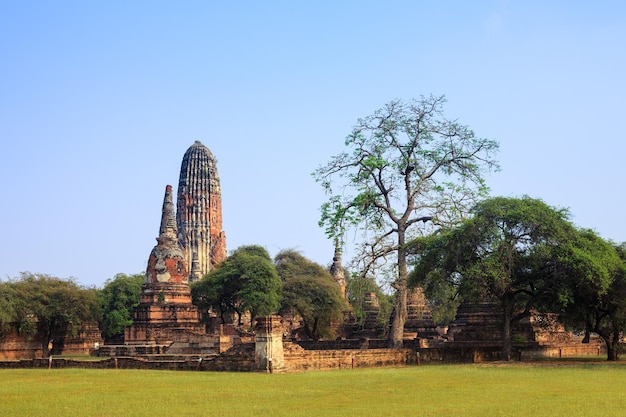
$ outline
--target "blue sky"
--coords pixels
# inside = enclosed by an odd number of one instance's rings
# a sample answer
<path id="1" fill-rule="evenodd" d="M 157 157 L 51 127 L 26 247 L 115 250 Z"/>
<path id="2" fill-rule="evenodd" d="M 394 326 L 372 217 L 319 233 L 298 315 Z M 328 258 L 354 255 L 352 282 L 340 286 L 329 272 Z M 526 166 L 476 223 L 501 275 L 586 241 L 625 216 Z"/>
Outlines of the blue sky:
<path id="1" fill-rule="evenodd" d="M 294 248 L 323 265 L 330 263 L 334 249 L 317 224 L 324 193 L 309 174 L 343 148 L 343 141 L 358 118 L 369 115 L 392 99 L 446 94 L 446 115 L 470 126 L 478 136 L 499 140 L 501 171 L 486 177 L 494 195 L 519 196 L 526 194 L 570 210 L 574 223 L 617 242 L 626 241 L 624 181 L 626 177 L 623 123 L 626 92 L 626 5 L 619 1 L 355 1 L 311 2 L 109 1 L 62 1 L 0 2 L 0 177 L 1 203 L 0 279 L 8 279 L 26 271 L 76 278 L 81 284 L 99 286 L 119 272 L 142 273 L 158 232 L 163 194 L 166 184 L 176 186 L 183 152 L 198 139 L 216 155 L 222 188 L 224 226 L 230 251 L 243 244 L 261 244 L 274 255 L 281 249 Z"/>

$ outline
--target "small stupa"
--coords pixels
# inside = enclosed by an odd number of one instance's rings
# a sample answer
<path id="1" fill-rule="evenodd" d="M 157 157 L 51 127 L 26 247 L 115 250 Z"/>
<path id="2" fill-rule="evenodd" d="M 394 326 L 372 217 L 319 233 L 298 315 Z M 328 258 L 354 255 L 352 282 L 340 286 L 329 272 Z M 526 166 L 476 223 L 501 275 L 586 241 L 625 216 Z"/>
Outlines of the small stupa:
<path id="1" fill-rule="evenodd" d="M 417 337 L 421 339 L 439 339 L 440 335 L 434 322 L 432 317 L 432 313 L 428 305 L 422 288 L 417 287 L 410 290 L 407 297 L 407 316 L 404 327 L 404 333 L 403 337 L 405 340 Z"/>
<path id="2" fill-rule="evenodd" d="M 197 307 L 192 304 L 188 269 L 186 260 L 178 241 L 176 220 L 172 198 L 172 186 L 167 184 L 163 203 L 161 223 L 157 244 L 152 250 L 149 256 L 145 279 L 140 298 L 140 304 L 135 308 L 133 325 L 125 330 L 125 343 L 164 343 L 171 340 L 180 339 L 181 333 L 191 332 L 199 334 L 204 333 L 204 326 L 199 323 L 199 313 Z"/>
<path id="3" fill-rule="evenodd" d="M 330 273 L 339 287 L 340 289 L 342 298 L 346 300 L 346 286 L 345 271 L 341 263 L 341 251 L 338 245 L 336 245 L 332 264 L 329 270 Z"/>

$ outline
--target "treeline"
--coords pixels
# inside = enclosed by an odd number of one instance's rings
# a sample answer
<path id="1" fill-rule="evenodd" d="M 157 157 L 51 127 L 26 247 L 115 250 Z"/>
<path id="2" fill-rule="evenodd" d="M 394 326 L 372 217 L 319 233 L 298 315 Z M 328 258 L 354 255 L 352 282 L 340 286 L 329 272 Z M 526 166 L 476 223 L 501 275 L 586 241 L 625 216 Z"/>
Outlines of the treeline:
<path id="1" fill-rule="evenodd" d="M 96 290 L 82 287 L 71 279 L 62 279 L 43 274 L 22 273 L 19 278 L 0 283 L 0 332 L 7 332 L 11 326 L 17 326 L 19 333 L 27 337 L 37 336 L 41 341 L 44 358 L 49 356 L 49 344 L 67 334 L 76 335 L 83 325 L 97 321 L 100 315 L 100 309 L 98 303 Z"/>
<path id="2" fill-rule="evenodd" d="M 38 273 L 23 272 L 18 277 L 5 281 L 0 281 L 0 336 L 15 326 L 19 334 L 29 338 L 36 338 L 41 341 L 43 356 L 48 357 L 50 353 L 49 347 L 66 336 L 75 336 L 86 325 L 97 323 L 105 338 L 113 338 L 124 334 L 124 328 L 132 324 L 132 315 L 134 307 L 138 305 L 145 274 L 128 275 L 119 273 L 112 279 L 107 280 L 102 289 L 88 288 L 80 285 L 73 279 L 65 279 Z"/>
<path id="3" fill-rule="evenodd" d="M 604 240 L 592 230 L 576 228 L 570 221 L 567 210 L 554 208 L 537 199 L 496 197 L 481 201 L 471 210 L 471 217 L 450 228 L 442 228 L 432 235 L 414 240 L 409 244 L 413 269 L 409 277 L 409 285 L 424 287 L 427 297 L 434 303 L 444 307 L 466 300 L 475 303 L 482 300 L 497 301 L 502 310 L 503 358 L 511 357 L 511 329 L 515 323 L 535 312 L 557 313 L 560 321 L 570 329 L 597 333 L 606 343 L 609 361 L 618 359 L 621 338 L 626 327 L 626 243 L 618 244 Z"/>
<path id="4" fill-rule="evenodd" d="M 253 318 L 259 315 L 294 313 L 302 319 L 303 330 L 309 338 L 317 340 L 323 337 L 335 337 L 330 322 L 339 322 L 348 308 L 337 284 L 326 268 L 306 258 L 295 250 L 283 250 L 273 260 L 266 249 L 257 245 L 247 245 L 236 249 L 220 266 L 209 273 L 201 280 L 191 284 L 193 301 L 201 310 L 203 320 L 208 321 L 215 312 L 225 324 L 235 317 L 235 324 L 241 325 L 243 316 Z M 8 331 L 11 326 L 16 326 L 20 334 L 29 337 L 38 336 L 42 341 L 42 349 L 45 356 L 49 355 L 48 347 L 50 342 L 67 334 L 75 335 L 83 324 L 97 322 L 106 340 L 113 340 L 122 336 L 125 328 L 133 324 L 133 309 L 139 305 L 141 291 L 145 278 L 144 274 L 128 275 L 121 273 L 106 281 L 103 288 L 85 288 L 72 279 L 64 279 L 42 274 L 22 273 L 19 277 L 0 283 L 0 333 Z M 349 285 L 354 288 L 352 298 L 357 300 L 364 291 L 379 291 L 371 279 L 366 285 Z"/>
<path id="5" fill-rule="evenodd" d="M 437 324 L 447 324 L 453 319 L 461 299 L 474 304 L 486 300 L 499 302 L 502 312 L 503 358 L 511 355 L 511 328 L 520 320 L 536 312 L 557 313 L 559 319 L 568 329 L 596 333 L 606 342 L 609 361 L 619 359 L 621 338 L 626 328 L 626 245 L 606 241 L 591 230 L 578 228 L 572 224 L 567 210 L 554 208 L 537 199 L 496 197 L 483 200 L 474 206 L 469 217 L 453 226 L 440 228 L 436 233 L 410 241 L 406 248 L 411 269 L 407 287 L 423 287 Z M 306 337 L 315 340 L 334 337 L 332 323 L 342 322 L 344 312 L 350 309 L 359 323 L 365 316 L 364 306 L 367 293 L 375 292 L 381 307 L 381 328 L 388 330 L 394 296 L 383 292 L 374 278 L 346 272 L 346 300 L 328 269 L 306 258 L 296 250 L 283 250 L 272 259 L 266 249 L 258 245 L 247 245 L 234 250 L 225 261 L 199 281 L 191 284 L 192 297 L 206 321 L 217 315 L 223 323 L 243 324 L 243 318 L 276 313 L 300 317 Z M 144 274 L 117 274 L 100 289 L 82 287 L 71 279 L 62 279 L 42 274 L 23 273 L 20 277 L 0 283 L 0 333 L 16 325 L 21 335 L 41 337 L 44 355 L 48 354 L 48 342 L 67 334 L 76 334 L 83 324 L 97 322 L 105 338 L 110 340 L 124 335 L 124 329 L 132 324 L 133 310 L 139 303 Z"/>

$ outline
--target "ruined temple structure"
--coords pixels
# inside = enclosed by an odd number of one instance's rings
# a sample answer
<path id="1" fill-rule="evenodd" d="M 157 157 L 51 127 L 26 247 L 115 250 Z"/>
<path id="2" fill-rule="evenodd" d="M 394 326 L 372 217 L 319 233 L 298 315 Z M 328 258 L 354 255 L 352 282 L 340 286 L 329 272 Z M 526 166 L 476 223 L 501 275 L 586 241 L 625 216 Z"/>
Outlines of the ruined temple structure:
<path id="1" fill-rule="evenodd" d="M 215 159 L 210 150 L 197 140 L 184 154 L 181 166 L 178 188 L 176 221 L 178 230 L 178 238 L 188 264 L 190 268 L 190 281 L 197 281 L 226 258 L 226 239 L 225 234 L 222 230 L 222 207 L 220 183 Z"/>
<path id="2" fill-rule="evenodd" d="M 342 299 L 347 301 L 345 271 L 341 263 L 341 250 L 338 244 L 336 244 L 332 263 L 329 269 L 329 273 L 333 278 L 339 288 Z M 344 338 L 352 336 L 356 328 L 356 318 L 353 310 L 348 301 L 345 304 L 346 308 L 342 311 L 343 319 L 341 323 L 333 323 L 337 336 L 341 338 Z"/>
<path id="3" fill-rule="evenodd" d="M 463 301 L 458 308 L 455 318 L 450 325 L 447 336 L 449 341 L 472 342 L 498 341 L 502 340 L 502 308 L 496 301 L 485 300 L 475 303 Z M 556 315 L 541 313 L 534 311 L 528 316 L 511 326 L 511 335 L 514 340 L 528 342 L 536 342 L 543 345 L 566 344 L 572 342 L 572 335 L 564 330 L 563 325 L 558 322 Z"/>
<path id="4" fill-rule="evenodd" d="M 364 316 L 362 322 L 359 324 L 354 326 L 354 330 L 351 337 L 362 339 L 366 338 L 375 339 L 384 337 L 385 330 L 384 327 L 385 320 L 380 320 L 380 310 L 381 310 L 379 301 L 375 292 L 369 292 L 364 294 L 364 299 L 362 309 Z"/>
<path id="5" fill-rule="evenodd" d="M 404 339 L 413 339 L 416 337 L 423 339 L 436 339 L 440 338 L 440 334 L 433 320 L 431 311 L 427 304 L 427 301 L 422 288 L 418 287 L 410 290 L 407 295 L 407 317 L 404 328 Z"/>
<path id="6" fill-rule="evenodd" d="M 336 246 L 332 264 L 329 271 L 331 275 L 335 280 L 339 287 L 341 291 L 342 298 L 346 300 L 346 284 L 345 273 L 344 269 L 341 264 L 341 254 L 340 247 Z"/>
<path id="7" fill-rule="evenodd" d="M 125 343 L 162 343 L 167 341 L 178 340 L 186 333 L 204 334 L 204 326 L 199 323 L 199 313 L 197 307 L 192 304 L 187 263 L 178 241 L 176 223 L 172 198 L 172 187 L 168 185 L 165 191 L 158 242 L 149 255 L 145 281 L 141 291 L 140 304 L 135 308 L 133 325 L 125 330 Z"/>

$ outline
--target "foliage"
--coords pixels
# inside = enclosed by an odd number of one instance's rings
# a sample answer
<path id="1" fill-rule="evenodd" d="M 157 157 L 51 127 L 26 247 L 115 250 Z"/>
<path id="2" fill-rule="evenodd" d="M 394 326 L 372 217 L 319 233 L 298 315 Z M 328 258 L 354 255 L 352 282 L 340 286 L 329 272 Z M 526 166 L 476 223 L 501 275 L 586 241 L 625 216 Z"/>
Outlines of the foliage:
<path id="1" fill-rule="evenodd" d="M 575 238 L 560 245 L 554 273 L 561 279 L 555 282 L 554 288 L 558 289 L 555 299 L 556 305 L 567 324 L 575 328 L 586 330 L 586 338 L 589 332 L 595 332 L 604 340 L 607 347 L 607 356 L 609 360 L 617 360 L 620 353 L 620 340 L 626 325 L 626 252 L 623 245 L 617 246 L 606 241 L 590 230 L 579 230 Z"/>
<path id="2" fill-rule="evenodd" d="M 424 283 L 423 287 L 428 306 L 431 310 L 433 322 L 439 326 L 448 326 L 454 319 L 459 306 L 462 300 L 458 295 L 457 289 L 447 281 L 441 280 L 431 280 Z"/>
<path id="3" fill-rule="evenodd" d="M 213 309 L 219 310 L 221 319 L 225 324 L 227 313 L 236 313 L 238 317 L 238 324 L 242 325 L 242 315 L 248 311 L 253 320 L 255 316 L 272 314 L 277 311 L 280 305 L 282 284 L 270 257 L 266 249 L 257 245 L 240 246 L 223 262 L 214 270 L 208 273 L 203 279 L 192 284 L 192 296 L 195 304 L 204 312 Z"/>
<path id="4" fill-rule="evenodd" d="M 9 282 L 14 287 L 16 315 L 20 333 L 41 338 L 43 355 L 46 358 L 49 354 L 48 344 L 54 340 L 66 334 L 75 335 L 84 323 L 98 320 L 98 306 L 95 290 L 83 288 L 70 279 L 66 280 L 43 274 L 34 274 L 26 272 L 21 274 L 19 280 Z"/>
<path id="5" fill-rule="evenodd" d="M 342 320 L 342 313 L 346 307 L 345 302 L 341 296 L 341 290 L 328 271 L 321 266 L 307 259 L 299 253 L 293 250 L 284 250 L 275 256 L 275 263 L 279 276 L 284 281 L 281 312 L 294 311 L 302 318 L 304 330 L 309 338 L 317 340 L 323 337 L 331 338 L 335 335 L 332 323 Z"/>
<path id="6" fill-rule="evenodd" d="M 567 211 L 554 209 L 541 201 L 527 197 L 513 198 L 496 197 L 478 203 L 472 211 L 473 217 L 466 220 L 457 227 L 427 238 L 419 239 L 412 243 L 412 249 L 416 254 L 414 258 L 415 268 L 410 279 L 410 285 L 424 285 L 427 290 L 433 287 L 456 287 L 463 298 L 474 301 L 487 300 L 497 300 L 502 308 L 503 316 L 502 325 L 503 345 L 502 358 L 509 358 L 511 351 L 511 325 L 530 314 L 531 309 L 539 307 L 554 290 L 554 260 L 559 244 L 572 238 L 574 230 L 567 217 Z"/>
<path id="7" fill-rule="evenodd" d="M 406 312 L 407 288 L 407 242 L 415 237 L 429 233 L 435 228 L 456 222 L 476 200 L 485 194 L 487 189 L 482 176 L 486 169 L 498 168 L 491 156 L 499 147 L 495 141 L 476 137 L 469 127 L 443 117 L 444 97 L 430 96 L 406 103 L 395 99 L 370 116 L 359 120 L 345 142 L 348 151 L 335 156 L 325 165 L 318 168 L 313 174 L 331 197 L 323 205 L 320 226 L 325 228 L 328 238 L 341 240 L 348 228 L 360 230 L 362 245 L 356 250 L 357 267 L 365 277 L 379 272 L 390 277 L 392 286 L 397 291 L 395 311 L 390 339 L 392 346 L 401 346 Z M 333 189 L 333 181 L 338 179 L 339 187 Z"/>
<path id="8" fill-rule="evenodd" d="M 15 291 L 12 284 L 7 282 L 0 282 L 0 335 L 10 329 L 11 324 L 17 322 L 16 301 Z"/>
<path id="9" fill-rule="evenodd" d="M 122 273 L 118 273 L 113 278 L 106 281 L 104 287 L 96 292 L 101 313 L 100 328 L 106 338 L 113 338 L 123 335 L 125 328 L 132 325 L 134 308 L 139 305 L 140 301 L 141 289 L 145 279 L 144 274 L 127 275 Z"/>
<path id="10" fill-rule="evenodd" d="M 354 273 L 349 275 L 346 281 L 346 295 L 348 303 L 352 306 L 354 315 L 356 319 L 357 325 L 362 325 L 365 318 L 365 306 L 366 294 L 370 293 L 374 293 L 379 303 L 380 309 L 378 319 L 380 326 L 386 331 L 392 309 L 392 297 L 384 293 L 373 277 L 364 277 L 359 274 Z"/>

